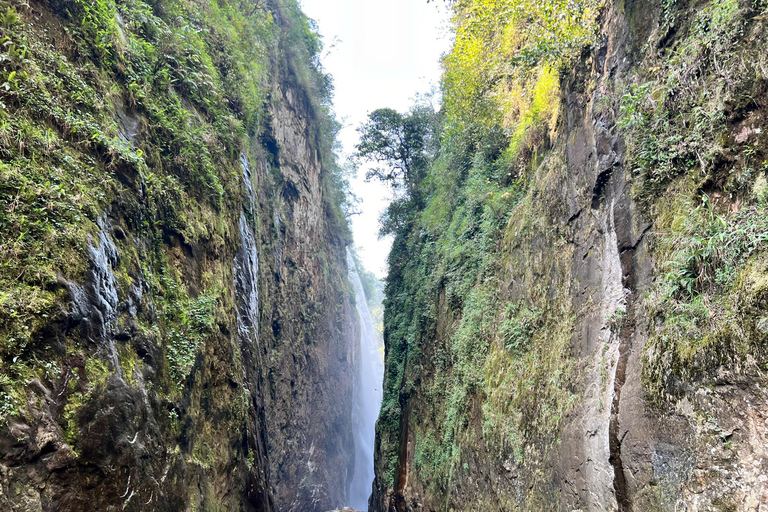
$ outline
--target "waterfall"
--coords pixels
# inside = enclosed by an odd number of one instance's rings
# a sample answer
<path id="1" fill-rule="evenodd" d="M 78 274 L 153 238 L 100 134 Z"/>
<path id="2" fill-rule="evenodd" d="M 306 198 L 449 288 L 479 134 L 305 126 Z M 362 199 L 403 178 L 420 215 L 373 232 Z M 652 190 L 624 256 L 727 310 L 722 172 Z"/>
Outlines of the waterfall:
<path id="1" fill-rule="evenodd" d="M 383 361 L 373 322 L 359 275 L 351 255 L 348 255 L 351 282 L 355 290 L 355 298 L 360 327 L 360 364 L 356 384 L 353 409 L 353 421 L 355 448 L 355 467 L 348 493 L 349 506 L 364 512 L 368 510 L 368 499 L 371 493 L 374 476 L 373 458 L 375 435 L 375 423 L 378 417 L 382 400 Z"/>
<path id="2" fill-rule="evenodd" d="M 234 282 L 238 301 L 237 320 L 240 343 L 254 346 L 258 344 L 258 327 L 259 307 L 258 284 L 259 261 L 255 235 L 246 215 L 246 212 L 253 212 L 255 208 L 256 198 L 252 183 L 252 173 L 246 156 L 241 153 L 241 168 L 246 191 L 246 200 L 243 210 L 240 215 L 239 224 L 242 245 L 235 257 L 234 266 Z"/>
<path id="3" fill-rule="evenodd" d="M 242 245 L 236 256 L 234 267 L 235 287 L 239 301 L 237 316 L 238 332 L 241 342 L 258 343 L 258 317 L 259 313 L 258 280 L 258 256 L 254 233 L 248 223 L 245 214 L 241 213 L 239 222 Z"/>

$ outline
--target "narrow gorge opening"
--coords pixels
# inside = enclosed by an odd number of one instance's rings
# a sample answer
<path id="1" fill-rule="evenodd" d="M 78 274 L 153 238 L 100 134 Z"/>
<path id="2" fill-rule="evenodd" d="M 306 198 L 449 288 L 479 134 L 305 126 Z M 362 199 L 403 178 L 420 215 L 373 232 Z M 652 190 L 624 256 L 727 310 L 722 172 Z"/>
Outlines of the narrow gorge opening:
<path id="1" fill-rule="evenodd" d="M 350 472 L 345 505 L 364 512 L 369 510 L 369 500 L 374 489 L 376 424 L 382 403 L 384 380 L 383 303 L 392 233 L 382 228 L 382 220 L 392 202 L 402 200 L 402 193 L 374 177 L 379 164 L 361 156 L 359 146 L 364 137 L 362 127 L 373 113 L 384 107 L 394 107 L 406 112 L 419 97 L 428 97 L 437 102 L 436 88 L 440 79 L 440 55 L 449 48 L 448 6 L 401 0 L 362 3 L 348 0 L 304 0 L 301 7 L 316 24 L 315 28 L 328 46 L 319 63 L 333 78 L 335 115 L 343 121 L 337 135 L 340 155 L 354 168 L 349 176 L 349 190 L 357 201 L 350 219 L 355 245 L 348 258 L 350 284 L 355 295 L 355 303 L 360 332 L 359 352 L 352 413 L 354 445 L 354 463 Z"/>
<path id="2" fill-rule="evenodd" d="M 545 512 L 768 511 L 768 51 L 768 0 L 0 0 L 0 511 L 51 512 Z"/>

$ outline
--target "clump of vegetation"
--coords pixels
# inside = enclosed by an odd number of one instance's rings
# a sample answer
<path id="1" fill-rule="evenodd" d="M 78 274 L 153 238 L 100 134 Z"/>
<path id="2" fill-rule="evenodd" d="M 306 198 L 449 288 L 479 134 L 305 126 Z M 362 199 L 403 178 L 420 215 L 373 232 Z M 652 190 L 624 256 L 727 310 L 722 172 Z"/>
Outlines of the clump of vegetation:
<path id="1" fill-rule="evenodd" d="M 7 375 L 3 375 L 0 379 L 0 427 L 4 426 L 7 422 L 9 418 L 17 414 L 17 403 L 12 393 L 12 389 L 7 389 L 12 387 L 12 380 Z"/>
<path id="2" fill-rule="evenodd" d="M 191 371 L 201 347 L 205 343 L 206 336 L 210 334 L 213 324 L 216 298 L 202 295 L 194 300 L 183 297 L 174 297 L 168 302 L 168 306 L 165 312 L 167 323 L 170 327 L 167 334 L 168 343 L 166 347 L 171 379 L 181 389 Z"/>
<path id="3" fill-rule="evenodd" d="M 518 273 L 532 272 L 525 277 L 527 297 L 512 301 L 500 278 L 506 275 L 509 254 L 532 256 L 524 241 L 538 228 L 520 219 L 548 214 L 531 198 L 546 192 L 546 183 L 562 170 L 555 157 L 536 179 L 534 175 L 545 160 L 560 108 L 559 71 L 595 39 L 595 22 L 602 3 L 596 2 L 465 1 L 454 2 L 455 45 L 445 58 L 441 109 L 437 113 L 428 101 L 419 103 L 406 113 L 378 110 L 363 127 L 359 155 L 375 163 L 370 176 L 394 185 L 399 195 L 383 217 L 382 232 L 395 235 L 389 262 L 385 306 L 386 363 L 384 400 L 378 426 L 385 481 L 391 488 L 395 483 L 404 406 L 428 402 L 429 410 L 412 412 L 420 420 L 408 424 L 415 443 L 414 462 L 420 480 L 442 496 L 461 473 L 463 452 L 479 434 L 488 448 L 522 456 L 528 446 L 555 442 L 559 422 L 572 399 L 564 384 L 568 375 L 568 329 L 573 319 L 569 311 L 551 315 L 544 294 L 534 284 L 532 260 L 521 262 Z M 557 333 L 554 340 L 542 336 L 546 332 Z"/>
<path id="4" fill-rule="evenodd" d="M 715 207 L 705 195 L 700 205 L 691 212 L 681 212 L 674 222 L 674 234 L 661 239 L 658 253 L 668 256 L 663 277 L 649 301 L 654 319 L 654 333 L 646 353 L 645 381 L 649 397 L 657 405 L 684 392 L 685 387 L 710 376 L 723 364 L 735 369 L 752 356 L 759 368 L 768 357 L 767 337 L 761 325 L 768 297 L 768 281 L 765 265 L 765 247 L 768 240 L 768 206 L 763 200 L 730 214 L 717 213 Z"/>
<path id="5" fill-rule="evenodd" d="M 516 174 L 531 161 L 523 150 L 554 125 L 559 108 L 559 70 L 595 40 L 595 22 L 602 5 L 602 0 L 561 1 L 555 0 L 543 2 L 512 0 L 497 2 L 468 0 L 454 3 L 455 45 L 445 59 L 446 70 L 443 79 L 443 93 L 446 116 L 446 140 L 456 147 L 468 146 L 469 152 L 494 140 L 494 132 L 501 128 L 505 136 L 511 137 L 504 149 L 506 158 Z"/>
<path id="6" fill-rule="evenodd" d="M 699 6 L 690 17 L 681 16 L 679 7 L 670 2 L 666 7 L 661 38 L 673 30 L 678 34 L 668 54 L 650 55 L 649 74 L 641 78 L 621 100 L 621 126 L 625 131 L 629 154 L 637 178 L 634 191 L 656 220 L 655 252 L 662 276 L 647 300 L 652 320 L 651 339 L 645 354 L 644 381 L 649 400 L 659 407 L 685 392 L 691 386 L 708 382 L 720 367 L 737 373 L 752 371 L 745 362 L 765 360 L 764 338 L 757 324 L 762 316 L 762 264 L 768 227 L 765 221 L 765 199 L 758 188 L 768 168 L 761 130 L 747 123 L 741 126 L 733 121 L 734 112 L 750 112 L 754 86 L 767 78 L 765 55 L 752 33 L 755 29 L 755 19 L 764 7 L 759 3 L 731 0 Z"/>
<path id="7" fill-rule="evenodd" d="M 541 325 L 541 311 L 535 308 L 531 310 L 525 307 L 521 307 L 515 304 L 508 304 L 504 312 L 505 320 L 502 321 L 500 329 L 504 342 L 505 349 L 515 352 L 524 351 L 528 346 L 535 332 Z"/>
<path id="8" fill-rule="evenodd" d="M 676 230 L 677 242 L 683 242 L 674 246 L 671 259 L 667 262 L 668 270 L 664 280 L 667 287 L 664 294 L 671 300 L 683 300 L 692 299 L 703 293 L 710 293 L 719 288 L 726 288 L 735 282 L 738 270 L 742 268 L 751 256 L 761 250 L 768 241 L 768 213 L 764 204 L 758 204 L 744 208 L 732 214 L 718 214 L 707 195 L 703 195 L 701 204 L 682 220 Z"/>
<path id="9" fill-rule="evenodd" d="M 718 187 L 731 194 L 741 194 L 757 176 L 763 163 L 750 145 L 730 139 L 727 113 L 739 105 L 751 101 L 753 85 L 765 78 L 765 56 L 756 49 L 746 49 L 745 35 L 758 9 L 737 0 L 730 0 L 706 5 L 696 11 L 686 27 L 685 36 L 675 45 L 670 54 L 651 55 L 648 67 L 650 71 L 642 83 L 631 85 L 620 103 L 621 119 L 619 124 L 625 131 L 630 158 L 638 178 L 635 195 L 648 202 L 658 195 L 678 176 L 689 173 L 701 182 L 711 179 L 718 180 Z M 671 4 L 667 7 L 664 30 L 670 31 L 687 22 L 677 17 L 678 8 Z M 726 177 L 720 173 L 721 165 L 734 160 L 738 162 Z M 747 52 L 755 59 L 744 59 L 740 49 Z"/>

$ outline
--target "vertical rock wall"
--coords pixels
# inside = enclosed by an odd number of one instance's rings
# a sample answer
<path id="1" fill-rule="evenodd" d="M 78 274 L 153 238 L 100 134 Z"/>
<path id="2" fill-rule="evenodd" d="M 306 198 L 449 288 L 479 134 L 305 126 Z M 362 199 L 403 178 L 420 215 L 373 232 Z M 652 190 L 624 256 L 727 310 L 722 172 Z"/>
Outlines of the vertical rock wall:
<path id="1" fill-rule="evenodd" d="M 241 8 L 214 2 L 2 2 L 2 32 L 26 52 L 18 64 L 21 87 L 2 96 L 3 120 L 22 124 L 32 137 L 27 147 L 3 143 L 3 183 L 0 194 L 4 207 L 19 198 L 13 180 L 28 179 L 49 187 L 68 165 L 75 166 L 57 196 L 80 215 L 57 229 L 71 233 L 68 245 L 51 245 L 43 257 L 52 262 L 50 280 L 20 282 L 3 295 L 1 324 L 0 509 L 11 511 L 177 511 L 182 510 L 323 511 L 343 505 L 353 454 L 351 411 L 358 335 L 346 261 L 347 228 L 331 215 L 336 208 L 323 137 L 332 137 L 315 91 L 298 75 L 314 69 L 309 57 L 291 46 L 287 33 L 305 21 L 291 2 L 253 3 Z M 6 300 L 31 291 L 53 299 L 22 326 L 23 311 Z M 264 96 L 261 100 L 227 90 L 227 75 L 243 70 L 249 71 L 236 86 Z M 243 118 L 247 103 L 257 103 L 246 131 Z M 37 133 L 46 133 L 51 142 L 37 154 Z M 249 51 L 227 46 L 241 36 L 262 38 L 239 43 Z M 13 257 L 3 239 L 3 262 Z M 22 228 L 12 236 L 21 241 L 26 234 Z M 72 253 L 75 266 L 63 266 Z"/>
<path id="2" fill-rule="evenodd" d="M 765 334 L 731 334 L 738 325 L 756 325 L 767 312 L 737 290 L 763 290 L 765 245 L 759 241 L 736 267 L 732 281 L 716 283 L 714 272 L 699 293 L 731 298 L 710 307 L 704 329 L 669 335 L 669 325 L 682 321 L 660 290 L 669 284 L 670 258 L 694 236 L 680 228 L 706 195 L 715 198 L 714 215 L 739 219 L 739 211 L 760 210 L 764 166 L 740 188 L 724 185 L 749 163 L 743 151 L 746 133 L 765 122 L 766 104 L 766 63 L 756 52 L 766 39 L 764 3 L 652 2 L 606 1 L 597 45 L 583 52 L 578 65 L 561 75 L 562 107 L 552 142 L 539 145 L 525 197 L 515 206 L 493 259 L 499 263 L 495 277 L 503 303 L 522 304 L 541 315 L 528 335 L 528 347 L 517 353 L 498 340 L 504 323 L 489 313 L 492 334 L 479 350 L 481 374 L 461 408 L 450 409 L 455 361 L 444 361 L 462 321 L 461 312 L 446 297 L 444 284 L 430 300 L 435 312 L 418 318 L 423 323 L 414 340 L 394 339 L 392 331 L 384 333 L 388 351 L 406 349 L 404 377 L 392 366 L 388 379 L 401 378 L 397 394 L 384 397 L 403 411 L 398 426 L 379 425 L 377 473 L 371 511 L 453 510 L 598 511 L 762 510 L 768 506 L 764 443 L 766 428 Z M 628 103 L 641 87 L 650 88 L 643 104 L 647 116 L 697 98 L 656 127 L 631 128 Z M 698 156 L 673 162 L 677 174 L 649 185 L 648 173 L 660 172 L 661 162 L 647 167 L 646 161 L 687 152 L 696 133 L 704 142 Z M 699 108 L 725 120 L 714 136 L 702 124 L 687 123 L 679 132 L 659 133 Z M 721 25 L 735 28 L 718 36 L 725 46 L 696 52 L 716 26 L 707 22 L 725 9 Z M 395 241 L 410 246 L 409 258 L 428 253 L 426 235 Z M 687 335 L 696 347 L 686 361 L 670 347 Z M 397 262 L 388 289 L 402 295 L 403 265 Z M 445 410 L 462 417 L 448 434 L 439 419 Z M 447 459 L 436 459 L 438 443 L 454 443 Z M 759 154 L 765 159 L 765 138 L 749 135 Z M 399 446 L 393 472 L 388 446 Z M 751 311 L 729 320 L 722 311 L 747 311 Z M 647 140 L 664 141 L 648 151 Z M 388 302 L 398 304 L 400 295 L 390 294 Z M 671 205 L 692 205 L 670 213 Z M 705 151 L 722 151 L 713 160 Z M 735 229 L 765 229 L 736 224 Z"/>
<path id="3" fill-rule="evenodd" d="M 358 346 L 358 332 L 353 291 L 348 286 L 343 235 L 329 228 L 322 175 L 324 171 L 310 111 L 309 96 L 292 82 L 290 62 L 283 61 L 287 73 L 274 86 L 268 123 L 271 129 L 269 146 L 275 150 L 265 156 L 258 179 L 262 209 L 271 213 L 263 218 L 264 275 L 268 276 L 262 295 L 263 313 L 261 338 L 269 349 L 265 357 L 265 388 L 271 476 L 277 511 L 325 511 L 343 505 L 354 459 L 351 416 Z"/>

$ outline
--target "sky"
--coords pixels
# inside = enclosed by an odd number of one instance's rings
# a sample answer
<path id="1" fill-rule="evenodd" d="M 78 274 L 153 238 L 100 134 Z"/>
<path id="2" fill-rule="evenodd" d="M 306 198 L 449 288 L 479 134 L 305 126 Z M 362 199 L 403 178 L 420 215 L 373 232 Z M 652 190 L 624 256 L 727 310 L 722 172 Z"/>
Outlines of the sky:
<path id="1" fill-rule="evenodd" d="M 428 3 L 424 0 L 300 0 L 305 13 L 317 22 L 325 44 L 322 61 L 325 71 L 332 75 L 335 89 L 334 104 L 337 117 L 344 127 L 339 138 L 345 153 L 351 155 L 358 138 L 357 129 L 366 119 L 369 112 L 386 106 L 401 111 L 407 110 L 416 96 L 428 92 L 440 82 L 440 56 L 449 49 L 448 12 L 442 1 Z M 356 179 L 351 180 L 352 191 L 361 201 L 357 208 L 361 213 L 352 217 L 352 226 L 356 246 L 365 267 L 382 279 L 386 274 L 386 258 L 390 250 L 391 239 L 378 239 L 379 218 L 389 202 L 391 195 L 387 187 L 379 182 L 364 182 L 365 168 L 361 168 Z"/>

